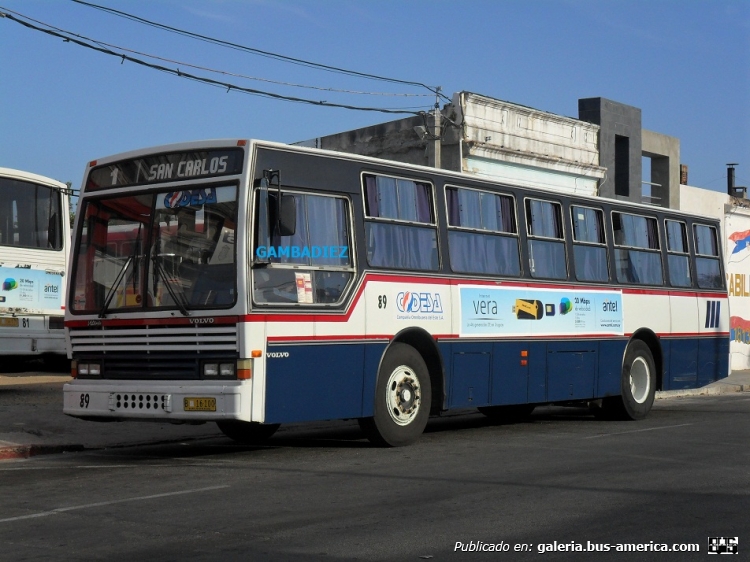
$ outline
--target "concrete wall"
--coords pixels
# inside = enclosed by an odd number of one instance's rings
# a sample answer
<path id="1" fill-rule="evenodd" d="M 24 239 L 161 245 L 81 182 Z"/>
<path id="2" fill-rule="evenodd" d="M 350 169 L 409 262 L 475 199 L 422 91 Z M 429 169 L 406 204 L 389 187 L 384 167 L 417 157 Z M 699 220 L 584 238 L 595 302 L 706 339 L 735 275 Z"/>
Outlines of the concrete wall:
<path id="1" fill-rule="evenodd" d="M 651 185 L 651 194 L 655 199 L 653 203 L 674 209 L 680 209 L 680 142 L 678 138 L 642 129 L 642 155 L 651 158 L 651 182 L 658 185 Z"/>
<path id="2" fill-rule="evenodd" d="M 578 101 L 580 120 L 600 125 L 599 146 L 599 163 L 608 170 L 606 179 L 600 184 L 599 194 L 604 197 L 623 199 L 641 203 L 642 150 L 641 129 L 641 109 L 603 98 L 585 98 Z"/>
<path id="3" fill-rule="evenodd" d="M 429 143 L 423 139 L 414 131 L 414 127 L 424 125 L 425 121 L 421 116 L 416 116 L 384 123 L 300 142 L 293 144 L 373 157 L 388 159 L 410 164 L 428 165 L 429 157 Z M 455 141 L 452 146 L 443 144 L 443 152 L 458 151 L 458 145 Z M 457 155 L 446 154 L 446 162 L 454 161 L 458 166 L 459 159 Z M 441 167 L 458 171 L 458 168 Z"/>
<path id="4" fill-rule="evenodd" d="M 725 270 L 729 292 L 730 324 L 730 365 L 733 370 L 750 368 L 750 201 L 732 198 L 721 192 L 680 185 L 680 196 L 681 210 L 688 212 L 711 216 L 721 220 Z"/>

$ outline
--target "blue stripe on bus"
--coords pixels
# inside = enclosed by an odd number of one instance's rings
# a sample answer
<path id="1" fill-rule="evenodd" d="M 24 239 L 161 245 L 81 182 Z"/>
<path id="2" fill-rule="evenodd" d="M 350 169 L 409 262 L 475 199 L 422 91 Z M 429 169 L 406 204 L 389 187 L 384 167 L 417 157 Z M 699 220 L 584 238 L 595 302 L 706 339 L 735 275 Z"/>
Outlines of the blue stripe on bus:
<path id="1" fill-rule="evenodd" d="M 621 362 L 627 343 L 625 338 L 610 339 L 543 341 L 475 341 L 445 340 L 438 343 L 445 370 L 443 409 L 526 403 L 542 403 L 592 399 L 618 395 L 621 391 Z M 373 415 L 377 371 L 387 343 L 381 342 L 343 344 L 332 342 L 309 345 L 274 345 L 268 350 L 274 355 L 266 361 L 266 423 L 283 423 L 364 417 Z M 661 338 L 663 357 L 663 390 L 699 387 L 727 376 L 729 339 L 720 337 Z"/>

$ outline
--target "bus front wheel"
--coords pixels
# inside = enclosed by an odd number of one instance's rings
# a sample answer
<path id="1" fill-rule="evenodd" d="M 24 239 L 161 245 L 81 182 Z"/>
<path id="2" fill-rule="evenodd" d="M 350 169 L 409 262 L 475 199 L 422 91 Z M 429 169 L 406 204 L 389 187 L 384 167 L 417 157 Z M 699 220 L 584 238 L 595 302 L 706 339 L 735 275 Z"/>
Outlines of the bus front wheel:
<path id="1" fill-rule="evenodd" d="M 429 372 L 421 355 L 411 346 L 401 343 L 394 343 L 389 348 L 381 362 L 376 385 L 373 416 L 359 419 L 360 427 L 371 442 L 383 446 L 401 446 L 410 444 L 418 438 L 423 432 L 428 420 L 431 401 L 431 390 Z"/>
<path id="2" fill-rule="evenodd" d="M 650 411 L 654 402 L 656 386 L 656 369 L 652 354 L 648 346 L 642 340 L 634 340 L 628 346 L 624 358 L 621 379 L 621 396 L 604 398 L 602 404 L 602 413 L 604 417 L 625 420 L 637 420 L 644 419 Z"/>
<path id="3" fill-rule="evenodd" d="M 217 425 L 224 435 L 237 442 L 245 444 L 258 444 L 262 443 L 271 437 L 276 431 L 281 424 L 263 424 L 252 422 L 248 422 L 231 420 L 229 421 L 218 421 Z"/>

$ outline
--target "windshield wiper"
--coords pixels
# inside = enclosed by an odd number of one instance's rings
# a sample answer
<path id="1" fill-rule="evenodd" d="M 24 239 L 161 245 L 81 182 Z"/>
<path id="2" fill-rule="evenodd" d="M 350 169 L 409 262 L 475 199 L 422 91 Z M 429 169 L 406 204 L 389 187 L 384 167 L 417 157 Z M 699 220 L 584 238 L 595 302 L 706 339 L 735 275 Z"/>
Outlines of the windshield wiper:
<path id="1" fill-rule="evenodd" d="M 168 292 L 181 313 L 185 316 L 189 316 L 189 312 L 187 308 L 189 302 L 181 286 L 179 288 L 179 299 L 177 294 L 172 285 L 174 279 L 169 277 L 158 259 L 158 255 L 154 253 L 152 260 L 156 271 L 158 275 L 162 280 Z"/>
<path id="2" fill-rule="evenodd" d="M 114 282 L 110 287 L 105 299 L 104 304 L 100 310 L 98 316 L 100 318 L 105 318 L 107 312 L 112 299 L 114 296 L 117 288 L 134 259 L 134 255 L 130 255 L 119 272 Z"/>

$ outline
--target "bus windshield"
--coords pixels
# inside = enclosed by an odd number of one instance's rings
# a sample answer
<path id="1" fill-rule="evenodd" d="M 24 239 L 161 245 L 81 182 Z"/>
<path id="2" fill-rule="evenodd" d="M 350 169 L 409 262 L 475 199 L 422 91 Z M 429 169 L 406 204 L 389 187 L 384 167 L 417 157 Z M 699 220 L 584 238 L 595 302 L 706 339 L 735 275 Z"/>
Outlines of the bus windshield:
<path id="1" fill-rule="evenodd" d="M 61 198 L 59 190 L 10 178 L 0 178 L 0 245 L 5 246 L 41 249 L 61 250 L 63 246 Z"/>
<path id="2" fill-rule="evenodd" d="M 74 286 L 72 312 L 97 313 L 101 318 L 114 311 L 141 311 L 145 309 L 176 309 L 187 315 L 190 309 L 232 307 L 236 301 L 236 271 L 235 236 L 237 191 L 235 185 L 178 191 L 163 191 L 116 197 L 89 199 L 82 210 L 81 235 L 73 256 Z"/>

